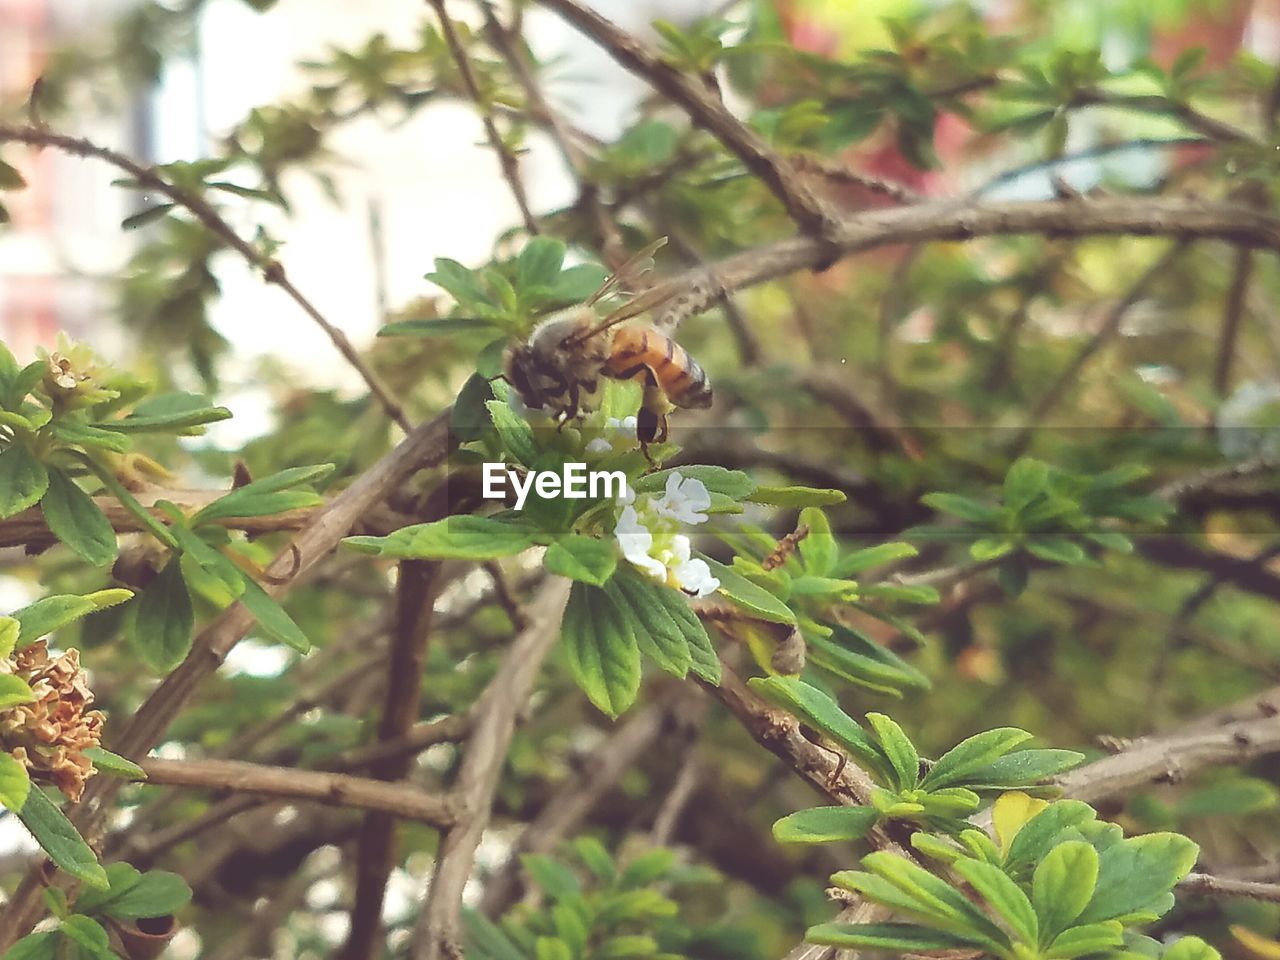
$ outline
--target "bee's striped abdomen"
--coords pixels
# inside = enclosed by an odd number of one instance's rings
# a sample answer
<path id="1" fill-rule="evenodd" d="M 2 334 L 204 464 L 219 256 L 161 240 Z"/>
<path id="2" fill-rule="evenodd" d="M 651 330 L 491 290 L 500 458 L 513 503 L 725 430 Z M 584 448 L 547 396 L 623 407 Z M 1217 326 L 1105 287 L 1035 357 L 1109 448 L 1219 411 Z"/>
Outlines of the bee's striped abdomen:
<path id="1" fill-rule="evenodd" d="M 606 373 L 618 379 L 644 379 L 649 372 L 672 403 L 683 408 L 703 408 L 711 405 L 712 393 L 706 373 L 685 349 L 671 338 L 650 327 L 634 326 L 621 328 L 614 336 L 611 352 L 606 364 Z"/>

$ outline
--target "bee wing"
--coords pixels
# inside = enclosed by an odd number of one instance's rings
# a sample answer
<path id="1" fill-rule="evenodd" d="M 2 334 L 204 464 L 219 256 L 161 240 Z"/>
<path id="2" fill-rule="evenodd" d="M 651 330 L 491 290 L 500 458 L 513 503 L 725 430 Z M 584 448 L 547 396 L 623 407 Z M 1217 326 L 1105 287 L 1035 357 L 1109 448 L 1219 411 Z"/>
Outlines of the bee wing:
<path id="1" fill-rule="evenodd" d="M 668 242 L 666 237 L 660 237 L 629 258 L 612 274 L 602 284 L 585 302 L 588 306 L 593 305 L 610 293 L 618 284 L 636 279 L 653 268 L 652 255 Z"/>
<path id="2" fill-rule="evenodd" d="M 564 342 L 565 346 L 581 344 L 616 325 L 644 313 L 669 299 L 672 294 L 659 288 L 654 288 L 637 296 L 611 313 L 598 325 L 582 333 L 569 336 Z"/>

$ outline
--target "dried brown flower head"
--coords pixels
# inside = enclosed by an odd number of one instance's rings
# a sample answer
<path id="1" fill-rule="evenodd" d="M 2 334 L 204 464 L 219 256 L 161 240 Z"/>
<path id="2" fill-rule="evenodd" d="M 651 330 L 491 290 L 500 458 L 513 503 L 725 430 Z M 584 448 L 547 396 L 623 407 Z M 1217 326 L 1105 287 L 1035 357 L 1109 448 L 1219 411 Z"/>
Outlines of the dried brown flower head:
<path id="1" fill-rule="evenodd" d="M 86 780 L 96 772 L 84 750 L 99 746 L 104 719 L 103 713 L 88 709 L 94 701 L 75 648 L 57 657 L 50 657 L 45 640 L 40 640 L 16 652 L 11 660 L 0 662 L 0 670 L 20 676 L 32 687 L 36 700 L 0 710 L 0 745 L 27 767 L 33 779 L 53 783 L 70 800 L 79 802 Z"/>

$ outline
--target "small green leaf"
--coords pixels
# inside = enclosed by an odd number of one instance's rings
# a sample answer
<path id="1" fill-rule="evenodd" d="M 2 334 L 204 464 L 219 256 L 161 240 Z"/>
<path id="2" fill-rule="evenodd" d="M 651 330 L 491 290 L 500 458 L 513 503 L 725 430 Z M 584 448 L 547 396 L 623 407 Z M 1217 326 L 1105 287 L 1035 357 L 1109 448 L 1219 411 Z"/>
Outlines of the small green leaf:
<path id="1" fill-rule="evenodd" d="M 233 490 L 204 507 L 190 519 L 191 527 L 221 519 L 263 516 L 300 506 L 310 506 L 323 502 L 319 496 L 309 491 L 298 491 L 293 488 L 311 484 L 331 474 L 335 468 L 331 463 L 289 468 L 251 482 Z M 285 499 L 271 500 L 284 494 Z"/>
<path id="2" fill-rule="evenodd" d="M 1049 476 L 1048 465 L 1036 459 L 1024 457 L 1013 464 L 1007 472 L 1003 486 L 1003 503 L 1017 513 L 1047 489 Z"/>
<path id="3" fill-rule="evenodd" d="M 24 647 L 97 609 L 97 605 L 88 596 L 54 595 L 37 601 L 13 613 L 20 626 L 18 646 Z"/>
<path id="4" fill-rule="evenodd" d="M 0 673 L 0 709 L 6 709 L 17 704 L 33 702 L 36 698 L 35 694 L 28 683 L 16 674 Z"/>
<path id="5" fill-rule="evenodd" d="M 41 508 L 46 522 L 53 534 L 90 566 L 102 566 L 113 561 L 117 551 L 116 536 L 109 520 L 88 494 L 60 469 L 54 468 L 49 471 L 49 487 L 41 502 Z"/>
<path id="6" fill-rule="evenodd" d="M 557 303 L 575 304 L 585 301 L 602 285 L 608 274 L 604 267 L 597 264 L 581 264 L 563 271 L 556 280 L 550 292 L 552 300 Z"/>
<path id="7" fill-rule="evenodd" d="M 1007 727 L 987 731 L 966 739 L 939 758 L 920 785 L 929 790 L 965 782 L 971 773 L 988 766 L 995 760 L 1008 753 L 1020 744 L 1031 738 L 1031 734 L 1017 728 Z"/>
<path id="8" fill-rule="evenodd" d="M 556 937 L 538 936 L 535 942 L 534 960 L 574 960 L 572 951 L 565 941 Z"/>
<path id="9" fill-rule="evenodd" d="M 785 486 L 762 486 L 757 487 L 746 499 L 751 502 L 763 504 L 783 509 L 830 506 L 845 502 L 847 498 L 845 493 L 837 489 L 824 489 L 793 485 Z"/>
<path id="10" fill-rule="evenodd" d="M 1114 920 L 1070 928 L 1055 938 L 1043 955 L 1048 960 L 1067 960 L 1097 954 L 1103 954 L 1124 944 L 1123 926 Z M 1121 954 L 1118 956 L 1136 958 L 1142 954 Z"/>
<path id="11" fill-rule="evenodd" d="M 1023 863 L 1039 862 L 1048 854 L 1058 836 L 1067 829 L 1095 820 L 1096 813 L 1089 804 L 1073 800 L 1059 800 L 1049 805 L 1024 823 L 1008 844 L 1006 863 L 1011 866 Z"/>
<path id="12" fill-rule="evenodd" d="M 867 570 L 899 560 L 916 556 L 918 552 L 914 546 L 901 542 L 891 542 L 860 550 L 844 555 L 837 560 L 831 572 L 832 576 L 840 578 L 853 577 Z"/>
<path id="13" fill-rule="evenodd" d="M 1053 537 L 1030 535 L 1023 543 L 1024 549 L 1035 557 L 1049 562 L 1067 565 L 1077 565 L 1088 561 L 1088 555 L 1078 543 L 1064 537 Z"/>
<path id="14" fill-rule="evenodd" d="M 1078 919 L 1081 924 L 1119 918 L 1148 906 L 1163 893 L 1169 891 L 1191 871 L 1199 854 L 1199 846 L 1185 836 L 1172 833 L 1155 833 L 1126 839 L 1103 850 L 1100 857 L 1098 881 L 1093 898 Z"/>
<path id="15" fill-rule="evenodd" d="M 1200 938 L 1192 935 L 1180 937 L 1171 945 L 1166 948 L 1163 954 L 1162 960 L 1222 960 L 1219 952 Z"/>
<path id="16" fill-rule="evenodd" d="M 182 393 L 173 393 L 154 396 L 139 404 L 130 415 L 121 419 L 100 421 L 95 425 L 101 429 L 123 433 L 170 432 L 193 436 L 201 432 L 200 428 L 209 423 L 227 420 L 233 415 L 226 407 L 212 406 L 207 398 L 198 394 Z"/>
<path id="17" fill-rule="evenodd" d="M 89 747 L 82 752 L 94 765 L 98 771 L 117 777 L 134 781 L 141 781 L 146 780 L 147 776 L 143 768 L 126 758 L 99 747 Z"/>
<path id="18" fill-rule="evenodd" d="M 20 623 L 16 618 L 7 616 L 0 616 L 0 659 L 7 659 L 16 648 L 21 627 Z"/>
<path id="19" fill-rule="evenodd" d="M 16 942 L 3 956 L 2 960 L 59 960 L 60 956 L 58 949 L 61 941 L 61 934 L 56 931 L 31 934 Z M 4 217 L 0 216 L 1 223 Z"/>
<path id="20" fill-rule="evenodd" d="M 391 558 L 410 559 L 494 559 L 519 553 L 536 543 L 538 539 L 536 532 L 523 524 L 486 517 L 461 516 L 428 523 L 405 527 L 385 537 L 358 536 L 346 538 L 344 543 L 359 551 Z"/>
<path id="21" fill-rule="evenodd" d="M 1036 912 L 1031 902 L 1023 892 L 999 867 L 978 860 L 960 859 L 952 866 L 1004 921 L 1020 942 L 1032 948 L 1036 947 L 1039 937 L 1039 924 Z"/>
<path id="22" fill-rule="evenodd" d="M 1099 872 L 1099 855 L 1092 845 L 1083 841 L 1066 841 L 1052 848 L 1036 867 L 1033 878 L 1032 897 L 1046 941 L 1052 941 L 1075 921 L 1092 899 Z"/>
<path id="23" fill-rule="evenodd" d="M 919 782 L 919 757 L 914 745 L 895 721 L 885 715 L 877 713 L 868 713 L 865 717 L 871 726 L 884 753 L 892 765 L 895 775 L 895 786 L 899 791 L 914 789 Z"/>
<path id="24" fill-rule="evenodd" d="M 92 850 L 57 806 L 42 790 L 32 789 L 17 815 L 37 842 L 54 863 L 68 874 L 94 888 L 104 888 L 108 886 L 107 876 Z"/>
<path id="25" fill-rule="evenodd" d="M 966 785 L 972 789 L 988 789 L 1020 787 L 1026 788 L 1038 782 L 1072 769 L 1084 760 L 1084 755 L 1074 751 L 1055 749 L 1029 749 L 1008 754 L 979 769 L 970 771 L 966 777 Z"/>
<path id="26" fill-rule="evenodd" d="M 118 956 L 111 949 L 109 936 L 105 928 L 95 920 L 83 915 L 75 914 L 64 919 L 59 927 L 60 933 L 90 955 L 105 960 L 117 960 Z"/>
<path id="27" fill-rule="evenodd" d="M 164 203 L 146 208 L 138 213 L 125 218 L 121 223 L 121 229 L 128 230 L 137 229 L 161 218 L 174 209 L 175 203 Z"/>
<path id="28" fill-rule="evenodd" d="M 246 575 L 243 579 L 243 592 L 240 596 L 240 600 L 257 621 L 260 628 L 272 639 L 283 643 L 299 653 L 306 654 L 311 650 L 310 641 L 296 623 L 276 600 L 269 595 L 258 583 Z"/>
<path id="29" fill-rule="evenodd" d="M 131 919 L 170 916 L 190 901 L 193 893 L 187 883 L 177 874 L 161 870 L 153 870 L 142 874 L 138 881 L 118 897 L 109 899 L 103 906 L 103 913 L 119 919 Z"/>
<path id="30" fill-rule="evenodd" d="M 543 560 L 546 570 L 550 573 L 597 586 L 603 586 L 612 576 L 617 565 L 618 553 L 614 542 L 573 534 L 569 534 L 559 538 L 548 547 Z"/>
<path id="31" fill-rule="evenodd" d="M 808 535 L 800 541 L 799 550 L 805 570 L 809 573 L 818 577 L 827 577 L 834 567 L 839 551 L 825 513 L 820 509 L 810 507 L 801 511 L 799 521 L 801 525 L 808 528 Z"/>
<path id="32" fill-rule="evenodd" d="M 7 752 L 0 751 L 0 805 L 12 812 L 19 812 L 23 809 L 31 789 L 30 776 L 25 765 Z"/>
<path id="33" fill-rule="evenodd" d="M 490 422 L 486 402 L 493 398 L 493 393 L 489 379 L 478 371 L 467 379 L 456 398 L 450 412 L 450 429 L 455 438 L 462 443 L 478 440 L 483 434 L 484 429 Z"/>
<path id="34" fill-rule="evenodd" d="M 503 400 L 491 400 L 486 402 L 490 417 L 505 450 L 518 462 L 527 467 L 534 467 L 538 459 L 538 446 L 532 429 L 528 422 L 511 408 L 508 402 Z"/>
<path id="35" fill-rule="evenodd" d="M 783 843 L 819 843 L 860 839 L 869 831 L 879 817 L 879 813 L 874 807 L 844 806 L 827 806 L 798 811 L 775 822 L 772 829 L 774 839 Z"/>
<path id="36" fill-rule="evenodd" d="M 522 290 L 527 290 L 537 286 L 551 286 L 559 279 L 565 254 L 565 246 L 563 242 L 554 238 L 545 236 L 537 236 L 530 239 L 516 259 L 516 284 Z"/>
<path id="37" fill-rule="evenodd" d="M 857 722 L 845 713 L 831 697 L 797 678 L 774 676 L 765 678 L 754 678 L 748 681 L 749 687 L 771 702 L 783 707 L 802 721 L 846 748 L 850 753 L 882 779 L 886 778 L 891 768 L 888 758 Z"/>
<path id="38" fill-rule="evenodd" d="M 49 477 L 45 467 L 24 445 L 12 445 L 0 452 L 0 519 L 12 516 L 36 504 L 47 491 Z"/>
<path id="39" fill-rule="evenodd" d="M 544 894 L 552 900 L 557 901 L 581 893 L 581 886 L 573 871 L 567 866 L 548 856 L 540 854 L 525 854 L 520 857 L 520 862 Z"/>
<path id="40" fill-rule="evenodd" d="M 934 951 L 949 951 L 982 945 L 979 941 L 913 924 L 896 923 L 857 924 L 831 922 L 810 927 L 805 934 L 806 941 L 845 949 L 879 951 L 909 954 L 927 954 Z"/>
<path id="41" fill-rule="evenodd" d="M 141 592 L 134 610 L 131 624 L 134 644 L 145 663 L 158 673 L 168 672 L 184 659 L 191 647 L 194 624 L 194 613 L 189 592 L 181 573 L 180 563 L 177 557 L 173 557 L 156 578 Z"/>
<path id="42" fill-rule="evenodd" d="M 719 591 L 754 617 L 771 622 L 791 624 L 796 624 L 795 614 L 771 593 L 730 568 L 708 557 L 702 556 L 713 574 L 720 582 Z"/>
<path id="43" fill-rule="evenodd" d="M 566 652 L 571 672 L 592 703 L 609 716 L 616 717 L 633 703 L 639 688 L 641 672 L 639 647 L 628 620 L 609 594 L 598 588 L 578 582 L 573 585 L 562 623 L 561 640 Z"/>
<path id="44" fill-rule="evenodd" d="M 960 495 L 943 492 L 935 492 L 924 495 L 921 499 L 922 503 L 939 512 L 945 513 L 976 524 L 985 525 L 993 523 L 1000 515 L 999 508 Z"/>
<path id="45" fill-rule="evenodd" d="M 711 646 L 701 623 L 688 608 L 683 598 L 670 589 L 629 572 L 625 572 L 611 580 L 606 590 L 617 605 L 632 622 L 632 628 L 640 650 L 664 670 L 682 678 L 693 665 L 693 644 L 701 642 Z M 719 666 L 712 650 L 712 658 Z M 702 641 L 696 640 L 700 632 Z"/>
<path id="46" fill-rule="evenodd" d="M 128 436 L 103 429 L 95 425 L 81 423 L 63 416 L 54 422 L 51 428 L 53 435 L 65 443 L 86 448 L 100 448 L 123 454 L 131 448 L 132 442 Z"/>
<path id="47" fill-rule="evenodd" d="M 661 470 L 648 474 L 635 481 L 633 488 L 636 493 L 661 493 L 665 491 L 671 478 L 678 473 L 682 481 L 696 480 L 702 483 L 710 493 L 718 493 L 736 500 L 747 499 L 756 489 L 756 484 L 746 473 L 711 465 L 692 465 Z"/>

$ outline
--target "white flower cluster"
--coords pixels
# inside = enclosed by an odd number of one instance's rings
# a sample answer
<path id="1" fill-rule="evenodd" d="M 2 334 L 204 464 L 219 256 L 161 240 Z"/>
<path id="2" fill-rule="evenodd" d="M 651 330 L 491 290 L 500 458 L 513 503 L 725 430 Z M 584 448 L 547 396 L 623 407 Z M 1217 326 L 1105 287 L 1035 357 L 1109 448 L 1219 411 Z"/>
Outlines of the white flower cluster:
<path id="1" fill-rule="evenodd" d="M 606 434 L 612 435 L 597 437 L 589 441 L 585 448 L 587 453 L 609 453 L 634 448 L 636 444 L 637 416 L 629 416 L 621 419 L 612 417 L 607 418 L 605 426 Z"/>
<path id="2" fill-rule="evenodd" d="M 691 558 L 691 544 L 688 535 L 679 532 L 680 525 L 696 525 L 707 520 L 706 510 L 711 506 L 710 494 L 702 482 L 694 478 L 684 479 L 679 472 L 672 472 L 662 496 L 644 495 L 638 499 L 629 488 L 622 499 L 624 506 L 614 530 L 622 554 L 627 560 L 651 578 L 697 597 L 706 597 L 721 586 L 704 560 Z"/>

